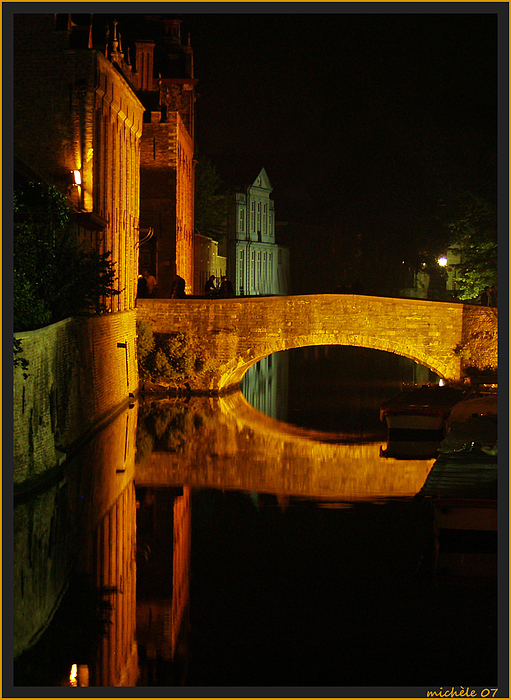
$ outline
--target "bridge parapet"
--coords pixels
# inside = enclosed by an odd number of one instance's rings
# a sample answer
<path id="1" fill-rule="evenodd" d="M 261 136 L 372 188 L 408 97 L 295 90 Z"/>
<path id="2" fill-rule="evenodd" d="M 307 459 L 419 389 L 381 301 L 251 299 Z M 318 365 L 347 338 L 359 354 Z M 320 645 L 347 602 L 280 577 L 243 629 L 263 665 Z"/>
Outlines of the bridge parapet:
<path id="1" fill-rule="evenodd" d="M 213 369 L 188 381 L 194 391 L 222 392 L 235 388 L 249 367 L 264 357 L 279 351 L 313 345 L 349 345 L 386 351 L 407 357 L 429 368 L 445 379 L 459 381 L 468 365 L 483 369 L 497 366 L 497 318 L 495 310 L 484 307 L 424 300 L 350 295 L 315 295 L 235 298 L 231 299 L 142 299 L 137 301 L 137 319 L 147 323 L 158 333 L 190 332 L 199 337 L 208 349 L 212 359 Z"/>

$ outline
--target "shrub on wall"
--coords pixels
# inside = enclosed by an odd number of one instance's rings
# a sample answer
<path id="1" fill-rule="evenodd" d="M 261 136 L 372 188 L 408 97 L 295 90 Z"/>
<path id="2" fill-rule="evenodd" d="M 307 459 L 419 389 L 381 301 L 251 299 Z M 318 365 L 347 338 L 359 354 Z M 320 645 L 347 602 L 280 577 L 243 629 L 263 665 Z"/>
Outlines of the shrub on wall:
<path id="1" fill-rule="evenodd" d="M 192 334 L 183 332 L 173 333 L 154 333 L 148 324 L 144 322 L 137 321 L 137 342 L 139 369 L 139 373 L 141 377 L 152 380 L 168 379 L 173 381 L 184 380 L 207 370 L 209 366 L 209 360 L 207 352 L 202 343 Z"/>
<path id="2" fill-rule="evenodd" d="M 13 294 L 14 332 L 33 330 L 73 316 L 89 316 L 106 310 L 105 298 L 120 294 L 114 287 L 115 277 L 114 265 L 109 259 L 111 252 L 100 253 L 96 250 L 85 251 L 77 242 L 71 210 L 65 197 L 54 187 L 47 187 L 40 183 L 31 182 L 17 188 L 14 194 L 14 287 Z"/>

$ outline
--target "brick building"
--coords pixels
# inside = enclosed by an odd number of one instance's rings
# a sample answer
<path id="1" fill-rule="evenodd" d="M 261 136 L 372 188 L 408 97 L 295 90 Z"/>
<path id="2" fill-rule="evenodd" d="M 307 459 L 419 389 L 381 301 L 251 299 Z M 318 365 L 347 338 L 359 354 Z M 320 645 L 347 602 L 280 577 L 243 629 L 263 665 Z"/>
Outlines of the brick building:
<path id="1" fill-rule="evenodd" d="M 194 274 L 194 285 L 195 293 L 200 295 L 204 292 L 206 281 L 214 274 L 217 286 L 219 284 L 222 276 L 226 275 L 226 256 L 220 252 L 219 242 L 207 236 L 204 236 L 195 231 L 194 241 L 195 243 L 195 252 L 194 263 L 195 267 Z"/>
<path id="2" fill-rule="evenodd" d="M 228 238 L 227 269 L 227 276 L 231 279 L 237 295 L 285 295 L 289 293 L 289 252 L 287 248 L 279 245 L 275 242 L 275 219 L 274 202 L 270 197 L 272 186 L 264 167 L 253 183 L 242 192 L 236 192 L 231 196 L 228 208 L 227 234 Z"/>
<path id="3" fill-rule="evenodd" d="M 19 14 L 14 16 L 14 151 L 17 161 L 26 164 L 46 182 L 55 185 L 68 195 L 76 214 L 79 236 L 83 242 L 97 248 L 100 252 L 111 251 L 117 275 L 116 285 L 121 294 L 107 300 L 110 311 L 123 311 L 134 308 L 138 270 L 140 143 L 144 109 L 134 91 L 137 81 L 123 55 L 114 29 L 111 42 L 101 49 L 93 48 L 91 36 L 66 15 L 40 14 Z"/>
<path id="4" fill-rule="evenodd" d="M 158 279 L 157 296 L 170 297 L 172 283 L 176 274 L 185 279 L 187 295 L 194 291 L 194 149 L 195 93 L 196 80 L 193 71 L 193 54 L 190 43 L 183 44 L 181 38 L 181 20 L 175 19 L 162 20 L 147 18 L 147 30 L 155 39 L 136 40 L 136 60 L 139 83 L 138 95 L 146 108 L 141 145 L 141 203 L 141 221 L 154 231 L 154 235 L 140 246 L 141 269 L 148 269 Z"/>

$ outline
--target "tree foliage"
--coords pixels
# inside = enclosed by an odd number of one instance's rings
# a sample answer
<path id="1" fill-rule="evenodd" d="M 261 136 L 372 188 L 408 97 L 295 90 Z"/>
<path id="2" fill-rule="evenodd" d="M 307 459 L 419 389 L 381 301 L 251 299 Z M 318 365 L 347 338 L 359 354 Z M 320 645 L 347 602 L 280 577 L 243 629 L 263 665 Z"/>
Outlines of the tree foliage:
<path id="1" fill-rule="evenodd" d="M 220 192 L 222 183 L 215 166 L 206 158 L 201 158 L 197 165 L 195 173 L 195 228 L 198 233 L 218 241 L 225 235 L 225 227 L 227 212 L 227 197 Z"/>
<path id="2" fill-rule="evenodd" d="M 148 324 L 144 322 L 137 322 L 137 334 L 138 338 L 137 345 L 140 376 L 155 380 L 163 378 L 174 380 L 183 380 L 208 369 L 209 360 L 207 350 L 197 337 L 189 333 L 176 333 L 170 334 L 154 333 Z"/>
<path id="3" fill-rule="evenodd" d="M 455 213 L 448 225 L 451 248 L 460 248 L 462 261 L 458 278 L 460 291 L 459 298 L 465 300 L 477 298 L 486 287 L 497 283 L 498 263 L 497 210 L 495 203 L 471 192 L 465 192 L 456 196 L 455 205 Z"/>
<path id="4" fill-rule="evenodd" d="M 100 253 L 96 250 L 86 251 L 77 243 L 71 210 L 65 197 L 55 188 L 32 182 L 17 188 L 14 197 L 14 291 L 13 295 L 14 317 L 14 331 L 33 330 L 72 316 L 85 316 L 106 311 L 105 299 L 121 293 L 114 288 L 115 278 L 114 266 L 110 259 L 111 252 Z"/>

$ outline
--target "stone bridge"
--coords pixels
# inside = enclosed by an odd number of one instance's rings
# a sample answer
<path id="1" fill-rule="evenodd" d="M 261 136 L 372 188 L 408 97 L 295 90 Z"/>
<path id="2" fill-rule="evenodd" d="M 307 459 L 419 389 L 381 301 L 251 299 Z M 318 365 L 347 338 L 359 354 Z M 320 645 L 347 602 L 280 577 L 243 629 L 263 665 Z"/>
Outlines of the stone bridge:
<path id="1" fill-rule="evenodd" d="M 148 323 L 156 333 L 190 332 L 198 337 L 210 353 L 211 361 L 207 371 L 188 382 L 191 390 L 220 393 L 236 388 L 249 367 L 264 357 L 279 351 L 314 345 L 350 345 L 389 352 L 407 357 L 429 368 L 444 379 L 456 381 L 462 379 L 467 367 L 497 368 L 498 317 L 496 309 L 465 304 L 401 298 L 391 298 L 357 295 L 323 294 L 319 295 L 256 297 L 224 299 L 187 298 L 183 299 L 138 299 L 137 304 L 137 319 Z"/>

